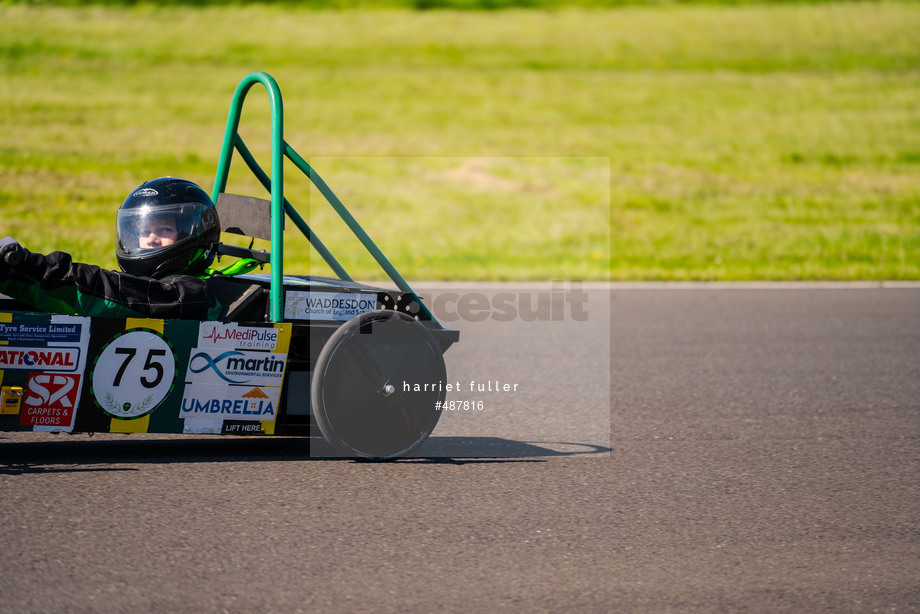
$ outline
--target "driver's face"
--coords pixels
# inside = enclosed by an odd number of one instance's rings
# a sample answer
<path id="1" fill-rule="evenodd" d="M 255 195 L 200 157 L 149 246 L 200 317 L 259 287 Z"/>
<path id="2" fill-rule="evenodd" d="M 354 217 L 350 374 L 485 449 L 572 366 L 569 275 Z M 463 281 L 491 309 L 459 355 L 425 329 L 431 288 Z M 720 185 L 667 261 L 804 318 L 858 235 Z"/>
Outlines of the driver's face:
<path id="1" fill-rule="evenodd" d="M 174 219 L 169 217 L 155 218 L 144 224 L 140 227 L 139 242 L 139 249 L 154 249 L 171 245 L 175 243 L 177 239 L 177 227 Z"/>

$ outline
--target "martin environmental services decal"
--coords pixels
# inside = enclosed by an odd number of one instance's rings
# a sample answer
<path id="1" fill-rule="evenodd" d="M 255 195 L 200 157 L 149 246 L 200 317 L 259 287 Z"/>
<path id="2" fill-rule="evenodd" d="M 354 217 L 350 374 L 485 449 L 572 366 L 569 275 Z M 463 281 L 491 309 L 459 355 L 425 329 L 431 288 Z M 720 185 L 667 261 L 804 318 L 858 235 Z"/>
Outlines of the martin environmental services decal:
<path id="1" fill-rule="evenodd" d="M 117 335 L 107 344 L 95 361 L 91 375 L 91 389 L 96 402 L 106 414 L 119 419 L 136 419 L 151 413 L 164 401 L 173 387 L 177 372 L 175 353 L 170 343 L 158 332 L 151 329 L 136 328 Z"/>
<path id="2" fill-rule="evenodd" d="M 204 350 L 199 348 L 192 351 L 185 382 L 192 383 L 219 384 L 237 384 L 255 386 L 281 386 L 283 378 L 287 355 L 278 353 L 258 351 L 244 351 L 229 349 Z"/>

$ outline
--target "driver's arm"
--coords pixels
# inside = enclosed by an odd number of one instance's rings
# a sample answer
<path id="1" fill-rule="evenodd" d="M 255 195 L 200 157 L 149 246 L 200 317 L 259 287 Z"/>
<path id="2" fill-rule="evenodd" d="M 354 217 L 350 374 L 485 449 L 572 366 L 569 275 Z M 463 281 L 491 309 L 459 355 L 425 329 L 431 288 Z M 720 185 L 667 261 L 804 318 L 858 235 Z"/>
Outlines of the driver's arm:
<path id="1" fill-rule="evenodd" d="M 107 270 L 94 265 L 73 262 L 69 253 L 53 252 L 47 255 L 30 252 L 13 239 L 8 237 L 0 241 L 0 292 L 45 312 L 75 315 L 121 317 L 146 317 L 166 319 L 214 320 L 219 316 L 222 308 L 203 280 L 193 276 L 181 275 L 160 280 Z"/>

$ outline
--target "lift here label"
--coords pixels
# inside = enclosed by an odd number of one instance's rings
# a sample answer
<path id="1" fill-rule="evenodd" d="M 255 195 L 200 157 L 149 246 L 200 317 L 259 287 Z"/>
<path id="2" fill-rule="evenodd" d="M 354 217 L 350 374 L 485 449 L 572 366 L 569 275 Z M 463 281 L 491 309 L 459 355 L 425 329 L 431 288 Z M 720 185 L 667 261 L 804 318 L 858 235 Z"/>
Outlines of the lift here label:
<path id="1" fill-rule="evenodd" d="M 287 319 L 346 321 L 357 315 L 377 309 L 377 294 L 371 294 L 295 291 L 286 292 L 284 315 Z"/>

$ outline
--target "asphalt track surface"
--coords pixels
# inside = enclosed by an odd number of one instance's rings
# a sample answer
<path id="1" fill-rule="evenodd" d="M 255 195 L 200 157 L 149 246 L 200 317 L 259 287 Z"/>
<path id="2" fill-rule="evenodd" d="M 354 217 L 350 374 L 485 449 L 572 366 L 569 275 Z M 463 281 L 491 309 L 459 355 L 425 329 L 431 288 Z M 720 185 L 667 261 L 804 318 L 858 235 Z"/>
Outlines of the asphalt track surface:
<path id="1" fill-rule="evenodd" d="M 447 399 L 483 401 L 484 409 L 446 411 L 432 439 L 412 458 L 384 464 L 325 458 L 321 442 L 308 453 L 302 439 L 0 433 L 0 612 L 346 612 L 350 611 L 797 612 L 917 612 L 920 605 L 920 288 L 633 288 L 591 289 L 590 318 L 536 321 L 457 321 L 463 341 L 448 352 L 448 378 L 463 385 L 489 379 L 518 385 L 517 392 L 450 393 Z"/>

